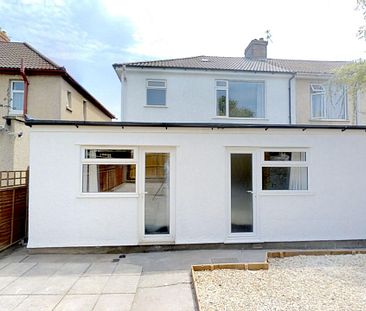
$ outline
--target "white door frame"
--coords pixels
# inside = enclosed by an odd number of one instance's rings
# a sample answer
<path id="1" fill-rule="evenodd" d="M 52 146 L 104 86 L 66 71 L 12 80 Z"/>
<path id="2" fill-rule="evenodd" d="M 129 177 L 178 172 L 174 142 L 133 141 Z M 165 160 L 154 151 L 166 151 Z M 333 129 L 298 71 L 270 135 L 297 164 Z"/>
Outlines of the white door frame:
<path id="1" fill-rule="evenodd" d="M 140 165 L 139 174 L 139 187 L 140 191 L 139 196 L 139 211 L 138 215 L 139 219 L 139 244 L 174 244 L 175 240 L 175 170 L 175 148 L 169 147 L 140 147 L 139 150 L 139 161 Z M 145 232 L 145 153 L 170 153 L 169 180 L 170 201 L 169 208 L 170 221 L 169 228 L 169 234 L 162 234 L 146 235 Z"/>
<path id="2" fill-rule="evenodd" d="M 257 242 L 259 239 L 259 232 L 258 228 L 259 224 L 258 214 L 258 201 L 257 203 L 258 196 L 259 182 L 258 177 L 260 176 L 259 171 L 260 167 L 259 165 L 260 153 L 257 148 L 237 147 L 228 147 L 226 152 L 227 156 L 227 175 L 226 179 L 227 191 L 226 190 L 227 196 L 227 237 L 225 243 L 253 242 Z M 231 231 L 231 154 L 252 154 L 252 192 L 253 198 L 252 202 L 253 206 L 253 232 L 233 233 Z"/>

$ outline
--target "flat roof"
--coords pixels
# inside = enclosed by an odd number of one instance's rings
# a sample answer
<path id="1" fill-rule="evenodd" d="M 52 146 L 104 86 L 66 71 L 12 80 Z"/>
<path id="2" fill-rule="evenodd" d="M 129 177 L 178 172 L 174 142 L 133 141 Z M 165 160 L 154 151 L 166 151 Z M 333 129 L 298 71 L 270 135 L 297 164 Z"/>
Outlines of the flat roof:
<path id="1" fill-rule="evenodd" d="M 25 123 L 29 127 L 42 125 L 59 126 L 74 126 L 76 127 L 83 126 L 120 127 L 139 127 L 172 128 L 213 128 L 223 129 L 227 128 L 230 129 L 251 128 L 274 129 L 300 129 L 304 130 L 309 129 L 333 129 L 345 131 L 346 130 L 362 130 L 366 131 L 366 125 L 345 125 L 299 124 L 254 124 L 232 123 L 225 123 L 209 122 L 205 123 L 201 122 L 124 122 L 102 121 L 83 121 L 61 120 L 39 120 L 26 118 Z"/>

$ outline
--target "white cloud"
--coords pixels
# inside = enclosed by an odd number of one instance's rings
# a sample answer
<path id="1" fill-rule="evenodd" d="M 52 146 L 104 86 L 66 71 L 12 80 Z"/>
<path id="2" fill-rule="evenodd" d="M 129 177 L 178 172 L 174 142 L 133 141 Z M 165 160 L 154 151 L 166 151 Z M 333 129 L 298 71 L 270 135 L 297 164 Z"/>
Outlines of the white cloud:
<path id="1" fill-rule="evenodd" d="M 115 46 L 107 43 L 103 40 L 97 39 L 87 30 L 77 25 L 73 11 L 77 5 L 82 5 L 82 3 L 76 3 L 70 0 L 30 0 L 4 1 L 0 0 L 0 11 L 6 15 L 7 24 L 11 25 L 15 28 L 5 29 L 14 41 L 25 41 L 29 42 L 46 54 L 61 61 L 70 60 L 79 60 L 91 62 L 103 55 L 104 58 L 109 57 L 115 58 L 123 52 L 117 43 Z"/>
<path id="2" fill-rule="evenodd" d="M 356 39 L 357 28 L 362 24 L 361 12 L 355 12 L 356 0 L 306 0 L 301 1 L 287 0 L 277 0 L 235 1 L 237 0 L 213 1 L 187 0 L 183 1 L 145 0 L 124 1 L 112 0 L 101 0 L 107 12 L 112 16 L 128 17 L 134 26 L 134 36 L 136 43 L 128 49 L 132 53 L 146 57 L 180 57 L 204 54 L 213 55 L 240 56 L 251 39 L 265 36 L 265 30 L 270 29 L 273 36 L 273 42 L 269 46 L 269 57 L 286 58 L 328 59 L 353 59 L 363 57 L 366 46 L 365 42 Z"/>

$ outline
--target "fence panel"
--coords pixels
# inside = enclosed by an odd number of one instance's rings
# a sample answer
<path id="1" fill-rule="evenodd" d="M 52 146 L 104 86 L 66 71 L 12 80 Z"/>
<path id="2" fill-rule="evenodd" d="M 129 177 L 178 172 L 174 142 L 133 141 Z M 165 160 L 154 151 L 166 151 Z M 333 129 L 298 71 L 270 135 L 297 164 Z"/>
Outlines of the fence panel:
<path id="1" fill-rule="evenodd" d="M 26 238 L 27 230 L 26 231 L 28 210 L 28 171 L 11 171 L 3 172 L 0 172 L 0 251 L 16 243 L 21 240 Z"/>

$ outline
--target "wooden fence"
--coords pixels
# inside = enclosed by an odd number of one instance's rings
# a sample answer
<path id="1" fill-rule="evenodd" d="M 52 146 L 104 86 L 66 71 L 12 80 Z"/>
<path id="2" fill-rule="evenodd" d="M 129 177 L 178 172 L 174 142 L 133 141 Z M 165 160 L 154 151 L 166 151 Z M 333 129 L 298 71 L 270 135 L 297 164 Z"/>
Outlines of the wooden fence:
<path id="1" fill-rule="evenodd" d="M 26 228 L 27 226 L 28 204 L 28 171 L 0 171 L 0 251 L 26 238 L 27 232 Z"/>

